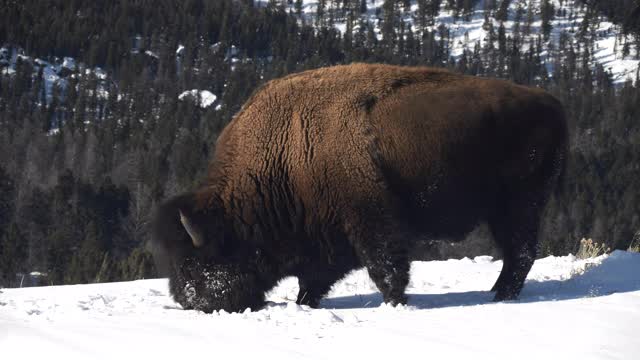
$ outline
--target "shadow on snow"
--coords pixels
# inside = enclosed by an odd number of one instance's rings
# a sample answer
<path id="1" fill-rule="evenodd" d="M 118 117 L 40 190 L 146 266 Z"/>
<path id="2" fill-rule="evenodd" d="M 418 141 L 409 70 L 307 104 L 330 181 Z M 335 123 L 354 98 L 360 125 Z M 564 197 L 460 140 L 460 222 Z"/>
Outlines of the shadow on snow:
<path id="1" fill-rule="evenodd" d="M 640 291 L 640 254 L 621 251 L 614 251 L 610 256 L 603 260 L 601 264 L 587 269 L 584 273 L 577 275 L 565 280 L 556 280 L 542 281 L 530 280 L 526 282 L 519 299 L 507 303 L 526 303 L 565 300 L 605 296 L 615 293 Z M 433 294 L 409 294 L 409 306 L 425 309 L 491 304 L 495 293 L 488 291 L 468 291 L 468 292 Z M 329 298 L 322 301 L 320 307 L 328 309 L 345 309 L 379 307 L 382 303 L 382 296 L 378 293 Z"/>

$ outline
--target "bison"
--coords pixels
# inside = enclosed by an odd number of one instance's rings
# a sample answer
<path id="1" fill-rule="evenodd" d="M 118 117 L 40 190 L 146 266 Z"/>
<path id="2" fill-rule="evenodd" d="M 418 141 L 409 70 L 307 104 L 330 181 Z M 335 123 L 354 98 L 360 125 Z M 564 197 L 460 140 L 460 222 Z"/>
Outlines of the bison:
<path id="1" fill-rule="evenodd" d="M 218 137 L 206 180 L 198 190 L 175 197 L 159 207 L 154 219 L 153 252 L 159 269 L 169 276 L 171 295 L 186 309 L 240 311 L 247 308 L 258 309 L 264 304 L 264 294 L 285 276 L 297 276 L 300 287 L 297 303 L 316 306 L 334 283 L 354 268 L 365 267 L 386 302 L 393 304 L 406 303 L 405 289 L 409 276 L 409 251 L 416 238 L 460 240 L 481 222 L 487 223 L 504 257 L 504 266 L 493 288 L 496 301 L 516 299 L 536 256 L 539 223 L 546 203 L 564 171 L 567 148 L 567 127 L 560 102 L 544 91 L 499 80 L 465 76 L 438 69 L 368 64 L 352 64 L 301 72 L 266 83 L 254 93 Z"/>

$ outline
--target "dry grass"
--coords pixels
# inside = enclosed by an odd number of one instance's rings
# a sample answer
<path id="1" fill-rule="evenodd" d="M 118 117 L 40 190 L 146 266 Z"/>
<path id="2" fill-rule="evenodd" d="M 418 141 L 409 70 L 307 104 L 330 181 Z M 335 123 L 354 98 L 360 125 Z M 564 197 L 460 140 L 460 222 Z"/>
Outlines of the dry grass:
<path id="1" fill-rule="evenodd" d="M 632 252 L 640 253 L 640 231 L 638 231 L 635 235 L 628 248 L 627 251 Z"/>
<path id="2" fill-rule="evenodd" d="M 590 237 L 589 239 L 583 238 L 580 242 L 580 246 L 578 252 L 576 256 L 580 259 L 584 259 L 596 257 L 600 255 L 608 253 L 610 250 L 604 243 L 600 244 L 594 241 Z"/>

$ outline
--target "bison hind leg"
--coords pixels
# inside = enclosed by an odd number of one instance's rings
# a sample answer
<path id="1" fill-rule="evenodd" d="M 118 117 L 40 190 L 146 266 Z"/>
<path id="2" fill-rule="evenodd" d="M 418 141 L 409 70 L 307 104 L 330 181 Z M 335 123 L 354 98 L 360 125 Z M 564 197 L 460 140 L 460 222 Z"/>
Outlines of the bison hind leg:
<path id="1" fill-rule="evenodd" d="M 488 222 L 496 242 L 503 251 L 503 268 L 496 282 L 491 290 L 496 292 L 494 301 L 513 300 L 517 298 L 523 288 L 525 280 L 535 260 L 538 250 L 538 235 L 541 218 L 548 195 L 548 191 L 536 191 L 523 190 L 506 194 L 497 212 Z"/>

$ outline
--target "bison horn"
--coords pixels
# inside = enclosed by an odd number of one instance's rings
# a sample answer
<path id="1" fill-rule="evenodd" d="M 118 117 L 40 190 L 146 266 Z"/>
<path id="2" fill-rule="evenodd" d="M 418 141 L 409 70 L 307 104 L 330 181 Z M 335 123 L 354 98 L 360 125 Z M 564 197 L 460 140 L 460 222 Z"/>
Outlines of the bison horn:
<path id="1" fill-rule="evenodd" d="M 185 229 L 191 238 L 194 246 L 197 248 L 203 246 L 204 242 L 202 234 L 193 224 L 187 216 L 185 216 L 183 212 L 179 210 L 180 220 Z"/>

